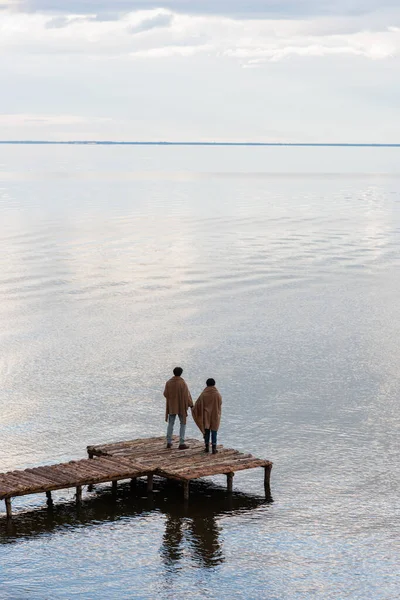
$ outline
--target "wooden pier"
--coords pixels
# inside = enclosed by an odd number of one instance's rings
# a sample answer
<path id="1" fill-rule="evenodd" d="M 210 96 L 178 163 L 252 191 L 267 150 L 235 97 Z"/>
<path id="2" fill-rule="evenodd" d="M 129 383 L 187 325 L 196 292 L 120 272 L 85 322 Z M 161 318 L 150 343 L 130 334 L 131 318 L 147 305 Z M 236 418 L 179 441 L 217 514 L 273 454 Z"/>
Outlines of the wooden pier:
<path id="1" fill-rule="evenodd" d="M 138 477 L 147 476 L 147 491 L 152 492 L 154 475 L 182 482 L 184 499 L 188 501 L 190 480 L 220 474 L 226 475 L 228 492 L 232 492 L 234 472 L 241 470 L 264 467 L 264 485 L 266 496 L 270 499 L 270 474 L 273 463 L 238 451 L 218 446 L 218 454 L 204 453 L 204 443 L 194 439 L 187 440 L 189 449 L 179 451 L 177 438 L 174 438 L 174 448 L 166 449 L 165 437 L 139 439 L 109 444 L 88 446 L 87 450 L 89 458 L 80 460 L 29 469 L 0 473 L 0 499 L 5 499 L 7 518 L 12 518 L 11 498 L 17 496 L 46 493 L 48 504 L 52 504 L 51 491 L 69 488 L 76 488 L 76 501 L 79 506 L 82 499 L 82 486 L 110 482 L 115 493 L 118 480 L 131 479 L 132 490 Z"/>

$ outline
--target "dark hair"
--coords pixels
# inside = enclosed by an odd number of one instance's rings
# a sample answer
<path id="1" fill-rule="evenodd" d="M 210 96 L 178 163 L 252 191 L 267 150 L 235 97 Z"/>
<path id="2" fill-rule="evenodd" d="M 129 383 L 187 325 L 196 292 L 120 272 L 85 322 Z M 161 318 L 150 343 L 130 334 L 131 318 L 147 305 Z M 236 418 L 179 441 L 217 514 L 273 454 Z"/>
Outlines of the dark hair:
<path id="1" fill-rule="evenodd" d="M 207 378 L 206 384 L 208 387 L 215 386 L 215 382 L 216 383 L 214 379 L 213 378 L 209 378 L 208 380 Z"/>
<path id="2" fill-rule="evenodd" d="M 175 367 L 173 370 L 174 375 L 177 376 L 181 376 L 183 372 L 183 369 L 180 367 Z"/>

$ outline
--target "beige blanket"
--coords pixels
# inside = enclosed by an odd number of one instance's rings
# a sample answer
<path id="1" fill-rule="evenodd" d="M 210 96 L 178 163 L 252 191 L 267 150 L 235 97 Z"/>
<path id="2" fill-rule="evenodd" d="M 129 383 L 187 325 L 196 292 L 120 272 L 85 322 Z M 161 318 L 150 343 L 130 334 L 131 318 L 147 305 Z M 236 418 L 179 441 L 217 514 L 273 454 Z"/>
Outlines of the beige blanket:
<path id="1" fill-rule="evenodd" d="M 184 419 L 184 423 L 186 423 L 187 413 L 188 407 L 193 407 L 192 399 L 187 385 L 184 379 L 178 376 L 175 376 L 166 382 L 164 393 L 166 400 L 166 413 L 165 420 L 168 421 L 168 415 L 173 414 L 182 415 Z"/>
<path id="2" fill-rule="evenodd" d="M 192 415 L 195 422 L 204 435 L 205 429 L 217 430 L 219 429 L 221 415 L 222 397 L 215 386 L 207 386 L 198 398 L 192 411 Z"/>

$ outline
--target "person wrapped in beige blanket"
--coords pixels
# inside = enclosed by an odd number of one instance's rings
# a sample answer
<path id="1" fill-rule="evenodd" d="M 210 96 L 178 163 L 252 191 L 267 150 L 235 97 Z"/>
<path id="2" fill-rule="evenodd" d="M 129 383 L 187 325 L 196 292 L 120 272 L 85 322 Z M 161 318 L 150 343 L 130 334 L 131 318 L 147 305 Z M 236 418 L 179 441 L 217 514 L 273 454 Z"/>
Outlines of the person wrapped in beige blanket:
<path id="1" fill-rule="evenodd" d="M 219 428 L 221 416 L 222 397 L 215 386 L 215 379 L 209 378 L 206 383 L 206 387 L 198 398 L 192 411 L 192 415 L 195 422 L 203 434 L 205 445 L 205 452 L 209 452 L 210 433 L 211 433 L 212 451 L 213 455 L 217 453 L 217 432 Z"/>
<path id="2" fill-rule="evenodd" d="M 180 421 L 180 432 L 179 449 L 182 450 L 189 448 L 185 443 L 185 438 L 187 415 L 188 408 L 193 406 L 192 398 L 185 380 L 181 376 L 184 370 L 180 367 L 176 367 L 173 371 L 174 376 L 166 382 L 164 393 L 166 400 L 166 414 L 165 419 L 168 423 L 167 432 L 167 449 L 172 448 L 172 438 L 174 425 L 177 414 Z"/>

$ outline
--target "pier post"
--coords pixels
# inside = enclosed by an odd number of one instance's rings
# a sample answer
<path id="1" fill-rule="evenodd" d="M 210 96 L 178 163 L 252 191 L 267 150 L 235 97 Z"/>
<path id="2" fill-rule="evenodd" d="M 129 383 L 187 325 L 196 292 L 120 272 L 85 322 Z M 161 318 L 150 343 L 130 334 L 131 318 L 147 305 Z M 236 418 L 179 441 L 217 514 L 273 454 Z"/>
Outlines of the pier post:
<path id="1" fill-rule="evenodd" d="M 87 490 L 89 491 L 87 492 L 92 492 L 94 490 L 94 486 L 93 484 L 89 484 Z M 88 449 L 88 459 L 93 459 L 94 456 L 92 452 Z"/>
<path id="2" fill-rule="evenodd" d="M 149 473 L 147 477 L 147 492 L 149 493 L 153 491 L 153 473 Z"/>
<path id="3" fill-rule="evenodd" d="M 7 515 L 7 519 L 10 520 L 12 519 L 12 513 L 11 498 L 6 498 L 5 501 L 6 511 Z"/>
<path id="4" fill-rule="evenodd" d="M 227 480 L 227 489 L 228 493 L 232 493 L 233 487 L 233 481 L 234 473 L 232 472 L 226 474 Z"/>
<path id="5" fill-rule="evenodd" d="M 112 495 L 114 498 L 117 494 L 117 480 L 113 480 L 115 481 L 112 481 Z"/>
<path id="6" fill-rule="evenodd" d="M 187 480 L 183 482 L 183 488 L 184 496 L 184 500 L 187 501 L 189 500 L 189 490 L 190 480 Z"/>
<path id="7" fill-rule="evenodd" d="M 94 456 L 92 452 L 88 449 L 88 459 L 93 459 Z M 87 490 L 88 488 L 88 492 L 92 492 L 94 488 L 94 486 L 93 484 L 89 484 Z"/>
<path id="8" fill-rule="evenodd" d="M 82 501 L 82 486 L 77 486 L 76 489 L 76 502 L 77 506 L 80 506 Z"/>
<path id="9" fill-rule="evenodd" d="M 265 495 L 267 499 L 271 498 L 270 480 L 270 476 L 272 467 L 272 463 L 264 467 L 264 483 Z"/>
<path id="10" fill-rule="evenodd" d="M 136 490 L 137 484 L 137 480 L 136 478 L 132 478 L 130 481 L 130 489 L 131 493 Z"/>
<path id="11" fill-rule="evenodd" d="M 52 498 L 51 491 L 47 491 L 46 493 L 47 503 L 48 508 L 53 508 L 53 502 Z"/>

